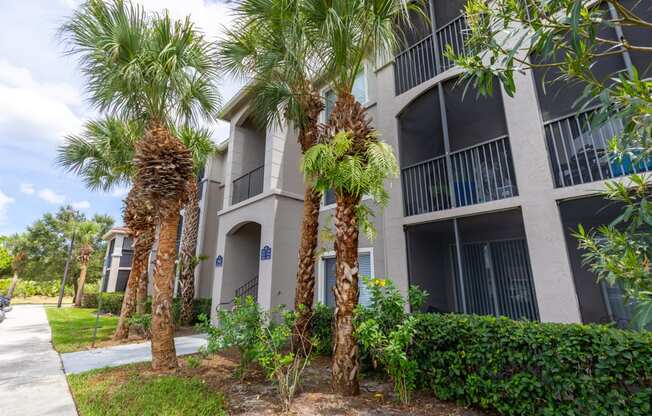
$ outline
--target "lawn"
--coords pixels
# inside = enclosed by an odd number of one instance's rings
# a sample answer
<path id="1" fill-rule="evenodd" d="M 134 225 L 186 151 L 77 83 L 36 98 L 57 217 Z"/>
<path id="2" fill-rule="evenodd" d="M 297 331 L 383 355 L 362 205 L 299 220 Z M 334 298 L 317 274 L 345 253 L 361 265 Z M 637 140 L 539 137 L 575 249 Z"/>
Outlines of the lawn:
<path id="1" fill-rule="evenodd" d="M 96 370 L 86 373 L 68 376 L 68 382 L 76 402 L 80 416 L 145 416 L 149 415 L 178 416 L 184 415 L 213 416 L 226 415 L 223 394 L 211 391 L 201 379 L 196 377 L 183 378 L 172 375 L 147 374 L 142 365 L 131 365 L 119 368 Z"/>
<path id="2" fill-rule="evenodd" d="M 62 353 L 76 351 L 85 349 L 91 346 L 96 317 L 95 314 L 95 309 L 67 307 L 58 309 L 54 307 L 47 307 L 46 312 L 52 331 L 52 339 L 54 347 L 58 352 Z M 100 316 L 99 326 L 97 332 L 97 341 L 101 341 L 110 339 L 114 332 L 118 322 L 118 317 L 112 316 Z"/>

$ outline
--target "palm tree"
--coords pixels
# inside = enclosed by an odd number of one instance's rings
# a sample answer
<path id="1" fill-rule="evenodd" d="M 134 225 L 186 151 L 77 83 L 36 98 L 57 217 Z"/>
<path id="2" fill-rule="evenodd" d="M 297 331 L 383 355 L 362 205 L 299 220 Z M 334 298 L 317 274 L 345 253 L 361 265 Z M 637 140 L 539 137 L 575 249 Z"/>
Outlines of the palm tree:
<path id="1" fill-rule="evenodd" d="M 134 174 L 133 160 L 135 143 L 142 134 L 142 127 L 136 122 L 124 122 L 118 118 L 109 116 L 99 120 L 93 120 L 86 123 L 81 134 L 65 136 L 64 143 L 58 149 L 57 164 L 80 176 L 89 189 L 96 190 L 109 191 L 119 186 L 131 185 Z M 141 305 L 139 313 L 143 313 L 147 296 L 147 260 L 154 241 L 155 221 L 153 210 L 148 202 L 137 192 L 126 199 L 124 211 L 125 220 L 134 238 L 134 253 L 132 266 L 123 300 L 119 322 L 113 338 L 117 340 L 128 337 L 128 320 L 134 312 L 134 305 Z M 134 195 L 142 197 L 137 199 Z"/>
<path id="2" fill-rule="evenodd" d="M 216 149 L 210 138 L 211 134 L 208 129 L 194 129 L 188 126 L 182 126 L 176 134 L 185 146 L 192 151 L 194 174 L 188 184 L 188 195 L 187 202 L 184 208 L 184 217 L 181 246 L 179 254 L 181 302 L 180 321 L 182 325 L 191 325 L 194 315 L 193 303 L 195 292 L 194 276 L 199 257 L 196 252 L 199 228 L 199 216 L 200 212 L 199 201 L 201 197 L 197 184 L 197 176 L 209 157 Z"/>
<path id="3" fill-rule="evenodd" d="M 86 122 L 82 134 L 66 136 L 64 143 L 58 149 L 57 163 L 82 177 L 88 188 L 92 190 L 98 189 L 109 191 L 118 186 L 132 184 L 134 172 L 133 160 L 135 144 L 142 133 L 142 127 L 136 122 L 126 123 L 114 117 L 107 117 L 100 120 Z M 134 312 L 144 315 L 147 296 L 148 276 L 148 260 L 155 238 L 155 214 L 152 204 L 144 198 L 140 189 L 132 188 L 125 201 L 124 216 L 125 223 L 129 228 L 134 239 L 134 255 L 130 274 L 124 296 L 119 323 L 113 338 L 117 340 L 128 337 L 128 321 Z M 182 126 L 176 133 L 183 144 L 192 151 L 194 168 L 196 172 L 205 164 L 207 157 L 215 150 L 208 129 L 194 129 L 188 126 Z M 198 196 L 195 191 L 194 196 L 190 196 L 185 207 L 184 237 L 180 254 L 191 252 L 193 257 L 196 247 L 199 209 L 198 204 Z M 192 300 L 194 296 L 194 280 L 190 279 L 190 287 L 185 283 L 183 293 L 190 293 L 189 300 L 182 303 L 182 319 L 188 308 L 192 318 Z M 188 242 L 194 233 L 194 248 Z M 193 222 L 189 220 L 192 211 L 197 219 Z M 197 188 L 194 180 L 188 186 Z M 183 305 L 190 304 L 190 308 Z"/>
<path id="4" fill-rule="evenodd" d="M 174 22 L 167 13 L 147 14 L 142 7 L 123 0 L 104 1 L 89 0 L 77 9 L 61 30 L 69 46 L 69 53 L 79 55 L 82 71 L 87 79 L 87 88 L 91 101 L 97 109 L 125 120 L 135 120 L 145 126 L 143 137 L 137 142 L 134 159 L 135 185 L 141 187 L 142 194 L 157 210 L 159 237 L 156 265 L 153 278 L 152 321 L 152 366 L 154 370 L 177 368 L 177 362 L 173 336 L 172 305 L 174 266 L 176 258 L 176 237 L 180 208 L 187 198 L 187 185 L 193 176 L 192 153 L 172 134 L 171 127 L 175 124 L 193 124 L 199 121 L 216 119 L 220 99 L 216 85 L 218 70 L 215 49 L 194 26 L 189 18 Z"/>
<path id="5" fill-rule="evenodd" d="M 79 248 L 78 253 L 78 258 L 80 266 L 80 273 L 78 279 L 77 290 L 75 298 L 75 307 L 81 307 L 84 287 L 87 273 L 88 265 L 90 258 L 94 251 L 93 244 L 98 237 L 101 227 L 99 224 L 93 221 L 83 221 L 77 225 L 75 232 Z"/>
<path id="6" fill-rule="evenodd" d="M 388 195 L 384 189 L 384 179 L 398 174 L 398 166 L 390 146 L 378 140 L 378 135 L 373 129 L 365 108 L 356 99 L 352 93 L 353 83 L 367 61 L 374 63 L 380 58 L 384 59 L 398 48 L 400 37 L 399 23 L 407 20 L 408 9 L 413 8 L 418 12 L 418 7 L 403 0 L 325 0 L 305 2 L 304 10 L 309 23 L 310 38 L 314 40 L 327 75 L 324 80 L 330 82 L 337 95 L 337 100 L 328 122 L 326 133 L 327 141 L 310 149 L 304 157 L 303 168 L 309 178 L 315 181 L 317 189 L 334 189 L 336 196 L 336 210 L 334 223 L 336 230 L 336 284 L 334 290 L 336 302 L 332 380 L 334 390 L 345 395 L 358 395 L 359 353 L 353 330 L 353 314 L 358 301 L 358 245 L 359 227 L 373 233 L 369 218 L 369 208 L 360 202 L 363 195 L 370 195 L 381 205 L 387 202 Z"/>
<path id="7" fill-rule="evenodd" d="M 299 130 L 298 141 L 303 154 L 316 143 L 319 132 L 319 116 L 324 107 L 322 100 L 313 82 L 318 79 L 320 75 L 311 40 L 306 32 L 301 0 L 277 0 L 273 1 L 241 0 L 236 9 L 236 19 L 221 45 L 220 57 L 223 65 L 231 74 L 250 79 L 255 115 L 262 125 L 266 125 L 284 120 L 293 124 Z M 315 285 L 315 252 L 318 241 L 318 222 L 321 193 L 307 183 L 304 192 L 304 204 L 298 265 L 295 301 L 295 310 L 300 313 L 295 330 L 296 346 L 303 345 L 302 341 L 309 338 Z M 297 351 L 306 351 L 304 347 Z"/>

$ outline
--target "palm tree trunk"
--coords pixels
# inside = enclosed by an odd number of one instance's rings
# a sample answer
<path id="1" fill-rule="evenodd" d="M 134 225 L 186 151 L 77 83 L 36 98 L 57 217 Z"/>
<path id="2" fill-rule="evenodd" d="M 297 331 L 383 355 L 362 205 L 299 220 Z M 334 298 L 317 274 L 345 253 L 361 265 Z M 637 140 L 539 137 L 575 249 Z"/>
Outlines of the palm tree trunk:
<path id="1" fill-rule="evenodd" d="M 8 298 L 12 298 L 13 297 L 13 293 L 17 284 L 18 280 L 18 273 L 16 272 L 14 272 L 12 280 L 8 289 L 7 296 Z"/>
<path id="2" fill-rule="evenodd" d="M 165 370 L 177 368 L 177 361 L 174 340 L 174 326 L 172 313 L 174 270 L 176 254 L 176 246 L 177 230 L 179 219 L 179 210 L 168 209 L 161 218 L 159 237 L 159 242 L 153 279 L 152 314 L 151 328 L 152 368 L 156 370 Z"/>
<path id="3" fill-rule="evenodd" d="M 196 181 L 194 178 L 188 185 L 188 201 L 185 207 L 183 230 L 183 239 L 181 243 L 180 253 L 181 271 L 179 280 L 182 300 L 180 315 L 180 321 L 182 325 L 191 325 L 194 318 L 194 311 L 195 279 L 196 257 L 199 223 L 199 199 L 200 197 Z"/>
<path id="4" fill-rule="evenodd" d="M 78 286 L 75 298 L 75 307 L 81 307 L 82 303 L 83 291 L 87 273 L 87 269 L 88 265 L 87 262 L 82 262 L 80 265 L 80 275 L 78 281 Z"/>
<path id="5" fill-rule="evenodd" d="M 132 265 L 128 279 L 127 286 L 124 295 L 119 321 L 115 332 L 113 336 L 114 340 L 126 339 L 129 334 L 129 327 L 128 320 L 133 316 L 136 306 L 138 287 L 143 270 L 147 264 L 147 255 L 149 251 L 143 253 L 145 247 L 136 243 L 134 245 L 134 255 Z M 136 239 L 140 238 L 136 235 Z"/>
<path id="6" fill-rule="evenodd" d="M 147 249 L 147 253 L 144 256 L 144 262 L 141 270 L 138 277 L 138 282 L 136 300 L 136 314 L 142 315 L 146 313 L 146 309 L 148 293 L 149 275 L 149 257 L 151 250 L 151 246 Z"/>
<path id="7" fill-rule="evenodd" d="M 359 353 L 357 341 L 354 335 L 353 316 L 359 298 L 358 277 L 358 228 L 356 210 L 361 198 L 344 192 L 337 192 L 336 197 L 337 202 L 335 220 L 336 239 L 335 243 L 336 259 L 336 285 L 334 289 L 336 304 L 335 316 L 334 347 L 332 370 L 332 385 L 335 392 L 344 395 L 359 395 L 359 384 L 358 380 L 359 366 Z"/>
<path id="8" fill-rule="evenodd" d="M 321 200 L 321 193 L 314 190 L 311 185 L 306 185 L 304 194 L 303 217 L 297 276 L 297 282 L 295 296 L 295 309 L 299 314 L 295 328 L 293 346 L 296 352 L 305 352 L 309 350 L 310 336 L 315 283 L 315 252 L 318 242 L 319 213 Z"/>

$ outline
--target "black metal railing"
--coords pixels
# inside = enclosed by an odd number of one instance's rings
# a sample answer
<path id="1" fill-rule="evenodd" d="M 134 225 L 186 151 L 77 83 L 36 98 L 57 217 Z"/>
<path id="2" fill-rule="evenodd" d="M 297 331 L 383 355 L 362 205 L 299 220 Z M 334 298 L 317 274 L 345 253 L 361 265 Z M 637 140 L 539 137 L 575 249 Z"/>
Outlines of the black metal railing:
<path id="1" fill-rule="evenodd" d="M 428 36 L 404 50 L 395 56 L 395 93 L 398 95 L 434 77 L 437 73 L 436 64 L 434 39 L 432 35 Z"/>
<path id="2" fill-rule="evenodd" d="M 258 285 L 258 275 L 235 290 L 235 299 L 240 299 L 243 301 L 249 296 L 253 297 L 254 301 L 257 301 Z"/>
<path id="3" fill-rule="evenodd" d="M 460 15 L 442 27 L 437 29 L 436 33 L 438 42 L 440 60 L 440 67 L 437 72 L 443 72 L 453 67 L 454 63 L 452 60 L 445 56 L 445 52 L 447 51 L 449 46 L 456 55 L 465 55 L 466 53 L 465 41 L 469 29 L 467 23 L 466 17 L 464 15 Z"/>
<path id="4" fill-rule="evenodd" d="M 416 43 L 398 53 L 395 57 L 395 92 L 397 96 L 432 78 L 439 73 L 446 71 L 454 66 L 454 62 L 446 57 L 444 52 L 447 51 L 449 45 L 456 54 L 461 55 L 466 53 L 466 47 L 464 43 L 468 32 L 468 26 L 465 15 L 461 15 L 435 31 L 437 43 L 432 34 L 425 37 Z M 436 50 L 439 54 L 440 64 L 438 68 L 436 62 Z"/>
<path id="5" fill-rule="evenodd" d="M 236 204 L 263 192 L 263 184 L 264 166 L 261 166 L 233 180 L 232 200 L 232 204 Z"/>
<path id="6" fill-rule="evenodd" d="M 513 162 L 508 136 L 504 136 L 450 153 L 450 167 L 444 155 L 402 168 L 402 179 L 405 214 L 409 216 L 508 198 L 518 194 L 514 172 Z"/>
<path id="7" fill-rule="evenodd" d="M 652 159 L 635 161 L 629 156 L 620 158 L 609 149 L 609 142 L 620 135 L 623 129 L 623 124 L 620 119 L 614 118 L 598 123 L 593 120 L 593 115 L 597 109 L 592 109 L 579 113 L 549 121 L 544 124 L 549 157 L 554 176 L 555 187 L 564 187 L 604 180 L 652 170 Z"/>

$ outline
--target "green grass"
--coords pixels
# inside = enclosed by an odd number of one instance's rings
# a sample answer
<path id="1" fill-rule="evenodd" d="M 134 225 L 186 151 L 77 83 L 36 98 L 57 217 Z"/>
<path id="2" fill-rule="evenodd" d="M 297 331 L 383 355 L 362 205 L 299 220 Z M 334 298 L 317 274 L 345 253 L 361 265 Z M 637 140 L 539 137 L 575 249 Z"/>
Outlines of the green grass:
<path id="1" fill-rule="evenodd" d="M 91 345 L 93 337 L 93 331 L 95 324 L 95 309 L 77 308 L 69 307 L 58 309 L 54 307 L 47 307 L 46 312 L 52 331 L 52 339 L 54 347 L 60 353 L 82 350 Z M 105 317 L 101 316 L 97 332 L 97 341 L 108 340 L 113 334 L 118 322 L 118 317 Z"/>
<path id="2" fill-rule="evenodd" d="M 68 381 L 77 405 L 80 416 L 146 416 L 150 415 L 175 416 L 187 415 L 210 416 L 226 415 L 223 396 L 219 393 L 213 392 L 198 378 L 185 378 L 172 375 L 143 375 L 142 366 L 131 365 L 119 368 L 95 370 L 90 372 L 68 376 Z"/>

